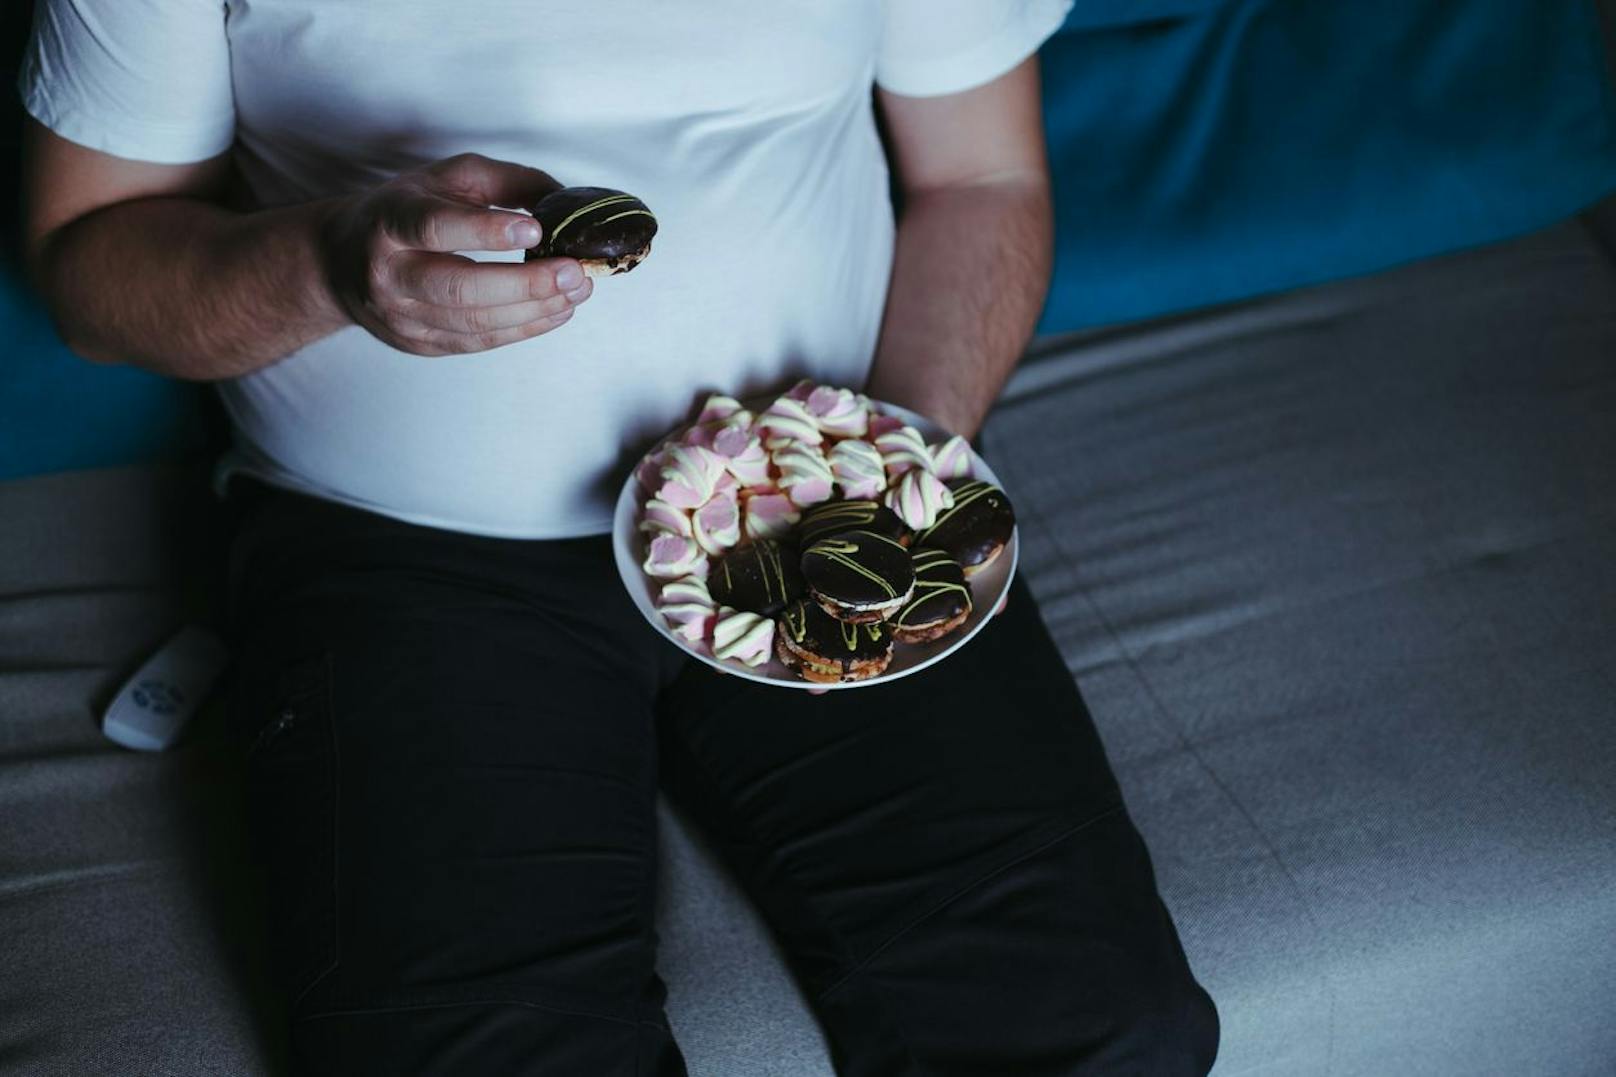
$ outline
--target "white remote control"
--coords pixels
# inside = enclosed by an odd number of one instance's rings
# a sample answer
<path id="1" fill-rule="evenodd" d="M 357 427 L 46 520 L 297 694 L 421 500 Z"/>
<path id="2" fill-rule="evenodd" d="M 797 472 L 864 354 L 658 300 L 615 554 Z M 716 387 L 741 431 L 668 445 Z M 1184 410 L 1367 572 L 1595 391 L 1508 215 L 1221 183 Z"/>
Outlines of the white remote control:
<path id="1" fill-rule="evenodd" d="M 160 752 L 172 744 L 207 696 L 228 662 L 228 650 L 210 630 L 191 624 L 180 631 L 153 654 L 118 691 L 103 716 L 103 734 L 126 748 Z"/>

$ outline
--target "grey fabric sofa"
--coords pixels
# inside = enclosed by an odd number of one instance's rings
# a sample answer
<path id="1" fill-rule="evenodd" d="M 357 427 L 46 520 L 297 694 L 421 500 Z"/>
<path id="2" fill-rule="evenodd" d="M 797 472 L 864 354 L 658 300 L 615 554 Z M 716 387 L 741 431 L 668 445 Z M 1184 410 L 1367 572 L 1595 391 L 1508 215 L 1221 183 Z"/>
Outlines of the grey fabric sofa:
<path id="1" fill-rule="evenodd" d="M 1616 419 L 1616 260 L 1592 221 L 1575 221 L 1521 240 L 1328 287 L 1157 323 L 1039 342 L 991 420 L 985 447 L 1022 509 L 1025 571 L 1100 725 L 1195 967 L 1220 1004 L 1225 1028 L 1219 1075 L 1610 1075 L 1616 1067 Z M 0 484 L 0 1073 L 36 1076 L 276 1074 L 275 1022 L 241 838 L 236 769 L 215 707 L 171 753 L 143 756 L 112 747 L 96 731 L 96 708 L 148 650 L 207 604 L 212 577 L 209 501 L 198 468 L 143 468 L 56 475 Z M 670 985 L 670 1014 L 694 1075 L 814 1077 L 831 1073 L 816 1027 L 752 912 L 678 820 L 665 816 L 662 970 Z"/>

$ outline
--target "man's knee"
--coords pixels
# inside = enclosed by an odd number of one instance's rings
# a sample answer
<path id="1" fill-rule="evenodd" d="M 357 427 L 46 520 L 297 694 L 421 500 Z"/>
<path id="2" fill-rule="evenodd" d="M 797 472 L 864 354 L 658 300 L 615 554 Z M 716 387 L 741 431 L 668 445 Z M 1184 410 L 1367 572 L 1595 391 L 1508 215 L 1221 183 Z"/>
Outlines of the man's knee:
<path id="1" fill-rule="evenodd" d="M 1110 1035 L 1097 1052 L 1096 1065 L 1084 1066 L 1079 1072 L 1085 1075 L 1140 1075 L 1144 1077 L 1203 1077 L 1211 1069 L 1218 1050 L 1220 1031 L 1218 1013 L 1209 996 L 1186 971 L 1114 996 Z"/>

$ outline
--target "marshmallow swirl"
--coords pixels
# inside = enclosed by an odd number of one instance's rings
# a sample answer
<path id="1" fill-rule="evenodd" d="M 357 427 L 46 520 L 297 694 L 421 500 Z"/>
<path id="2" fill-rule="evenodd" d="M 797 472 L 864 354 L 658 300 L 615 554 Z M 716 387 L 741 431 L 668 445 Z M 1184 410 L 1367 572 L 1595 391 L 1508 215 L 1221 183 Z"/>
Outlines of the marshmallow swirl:
<path id="1" fill-rule="evenodd" d="M 728 425 L 719 430 L 713 440 L 712 451 L 722 459 L 727 470 L 743 486 L 756 486 L 768 483 L 770 478 L 769 460 L 760 439 L 747 428 L 740 425 Z"/>
<path id="2" fill-rule="evenodd" d="M 816 419 L 804 403 L 782 396 L 773 402 L 770 406 L 756 421 L 756 428 L 763 436 L 766 447 L 772 450 L 793 442 L 817 446 L 824 440 Z"/>
<path id="3" fill-rule="evenodd" d="M 664 532 L 656 535 L 651 541 L 646 558 L 642 566 L 647 575 L 663 579 L 675 579 L 689 574 L 705 578 L 709 569 L 708 560 L 693 538 Z"/>
<path id="4" fill-rule="evenodd" d="M 821 431 L 834 437 L 851 438 L 862 437 L 867 433 L 869 416 L 868 406 L 851 390 L 822 386 L 813 390 L 806 402 L 808 410 L 814 415 Z"/>
<path id="5" fill-rule="evenodd" d="M 829 462 L 817 446 L 790 442 L 773 455 L 774 464 L 780 470 L 779 487 L 795 505 L 802 507 L 828 500 L 833 492 L 834 476 Z"/>
<path id="6" fill-rule="evenodd" d="M 736 500 L 727 493 L 719 493 L 698 509 L 691 518 L 692 536 L 700 548 L 709 555 L 717 556 L 738 543 L 740 538 L 740 513 Z"/>
<path id="7" fill-rule="evenodd" d="M 677 445 L 668 450 L 666 462 L 661 471 L 663 481 L 657 493 L 659 499 L 678 508 L 693 509 L 700 507 L 711 497 L 717 484 L 725 473 L 723 459 L 708 449 L 691 445 Z"/>
<path id="8" fill-rule="evenodd" d="M 647 532 L 666 532 L 690 538 L 692 534 L 691 520 L 685 511 L 656 498 L 652 498 L 645 503 L 643 517 L 639 525 L 639 530 Z"/>
<path id="9" fill-rule="evenodd" d="M 972 477 L 973 466 L 971 449 L 965 438 L 956 435 L 941 443 L 930 446 L 930 453 L 933 465 L 932 470 L 943 480 Z"/>
<path id="10" fill-rule="evenodd" d="M 753 668 L 765 664 L 773 651 L 774 621 L 757 613 L 739 611 L 727 606 L 719 608 L 713 627 L 713 654 L 720 659 L 733 659 Z"/>
<path id="11" fill-rule="evenodd" d="M 720 394 L 713 394 L 706 399 L 697 418 L 697 423 L 704 424 L 728 420 L 737 415 L 746 415 L 749 422 L 750 417 L 741 404 L 732 397 Z"/>
<path id="12" fill-rule="evenodd" d="M 691 642 L 698 642 L 707 637 L 715 612 L 715 605 L 704 580 L 692 575 L 673 580 L 664 586 L 657 599 L 658 610 L 668 622 L 675 634 Z"/>
<path id="13" fill-rule="evenodd" d="M 899 480 L 886 494 L 885 502 L 913 531 L 928 528 L 934 524 L 940 512 L 953 507 L 954 495 L 943 482 L 929 471 L 916 468 L 903 473 Z"/>
<path id="14" fill-rule="evenodd" d="M 745 506 L 745 533 L 752 539 L 780 538 L 788 533 L 801 517 L 798 508 L 787 496 L 780 494 L 757 494 L 746 499 Z"/>
<path id="15" fill-rule="evenodd" d="M 931 471 L 933 464 L 931 455 L 922 435 L 913 427 L 904 424 L 898 429 L 879 435 L 875 440 L 875 445 L 881 452 L 889 477 L 894 478 L 916 468 Z"/>
<path id="16" fill-rule="evenodd" d="M 845 497 L 851 500 L 873 500 L 879 498 L 886 487 L 887 481 L 882 453 L 873 445 L 863 440 L 849 439 L 837 443 L 831 450 L 828 458 L 833 474 Z"/>

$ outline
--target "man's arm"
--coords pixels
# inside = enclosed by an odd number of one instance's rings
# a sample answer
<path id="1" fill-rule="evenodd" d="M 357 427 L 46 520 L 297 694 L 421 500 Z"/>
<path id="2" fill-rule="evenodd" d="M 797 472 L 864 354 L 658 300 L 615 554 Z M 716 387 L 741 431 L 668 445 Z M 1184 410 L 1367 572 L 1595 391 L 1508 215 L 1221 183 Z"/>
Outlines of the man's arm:
<path id="1" fill-rule="evenodd" d="M 391 345 L 426 356 L 475 351 L 537 335 L 565 322 L 591 289 L 574 260 L 548 259 L 522 264 L 473 263 L 450 252 L 459 250 L 515 250 L 537 242 L 537 225 L 524 215 L 489 209 L 489 205 L 526 205 L 558 185 L 541 171 L 470 155 L 453 158 L 358 195 L 245 214 L 223 207 L 229 165 L 226 157 L 189 165 L 160 165 L 118 158 L 74 144 L 30 121 L 26 145 L 24 246 L 29 271 L 67 344 L 89 359 L 133 364 L 181 379 L 214 380 L 248 373 L 355 322 Z"/>
<path id="2" fill-rule="evenodd" d="M 867 388 L 870 395 L 907 406 L 962 434 L 973 436 L 1030 338 L 1048 286 L 1052 254 L 1052 210 L 1041 120 L 1036 56 L 992 82 L 962 93 L 930 98 L 901 97 L 880 90 L 878 99 L 887 123 L 891 152 L 903 195 L 894 268 L 876 358 Z"/>

